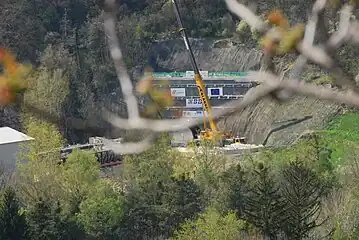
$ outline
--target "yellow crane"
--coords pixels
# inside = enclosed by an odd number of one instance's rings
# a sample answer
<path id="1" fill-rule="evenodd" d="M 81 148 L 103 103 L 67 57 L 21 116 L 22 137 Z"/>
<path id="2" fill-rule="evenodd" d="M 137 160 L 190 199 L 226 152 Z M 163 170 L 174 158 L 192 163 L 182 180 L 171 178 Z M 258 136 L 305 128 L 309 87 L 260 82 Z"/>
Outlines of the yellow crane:
<path id="1" fill-rule="evenodd" d="M 223 146 L 226 142 L 237 142 L 246 143 L 246 138 L 234 138 L 228 133 L 221 131 L 217 128 L 216 124 L 212 116 L 212 108 L 208 97 L 206 91 L 205 85 L 196 62 L 195 58 L 188 39 L 182 20 L 176 0 L 172 0 L 173 5 L 179 27 L 179 31 L 180 31 L 184 41 L 186 48 L 189 53 L 191 62 L 194 72 L 194 79 L 196 83 L 201 101 L 203 106 L 203 113 L 205 117 L 204 122 L 204 129 L 200 133 L 200 140 L 209 140 L 219 144 Z M 210 128 L 211 129 L 207 128 L 206 120 L 208 120 Z"/>

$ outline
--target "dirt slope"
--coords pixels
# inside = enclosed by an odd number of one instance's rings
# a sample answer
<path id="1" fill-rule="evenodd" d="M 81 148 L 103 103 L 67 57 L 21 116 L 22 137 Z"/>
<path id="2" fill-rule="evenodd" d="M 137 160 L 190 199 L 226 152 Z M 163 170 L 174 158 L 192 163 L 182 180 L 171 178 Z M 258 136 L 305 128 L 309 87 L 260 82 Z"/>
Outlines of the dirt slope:
<path id="1" fill-rule="evenodd" d="M 322 127 L 329 118 L 338 113 L 340 106 L 315 99 L 302 96 L 297 96 L 285 103 L 279 104 L 270 99 L 263 100 L 224 120 L 219 123 L 219 128 L 247 137 L 251 143 L 261 144 L 265 140 L 272 129 L 291 122 L 287 120 L 300 119 L 307 116 L 309 119 L 274 133 L 270 134 L 267 140 L 267 145 L 281 146 L 289 144 L 296 140 L 303 131 L 316 129 Z M 260 60 L 262 55 L 260 51 L 241 47 L 234 46 L 227 42 L 214 43 L 217 40 L 191 40 L 195 56 L 201 69 L 211 71 L 242 71 L 255 70 L 259 68 Z M 190 61 L 184 47 L 182 40 L 178 39 L 155 44 L 151 55 L 150 62 L 156 71 L 183 71 L 191 69 Z"/>
<path id="2" fill-rule="evenodd" d="M 282 104 L 270 99 L 266 99 L 258 102 L 248 107 L 242 111 L 232 116 L 227 117 L 224 121 L 219 122 L 218 126 L 223 129 L 234 132 L 239 135 L 246 136 L 251 143 L 261 144 L 266 141 L 266 145 L 277 146 L 287 145 L 293 143 L 304 131 L 317 129 L 323 127 L 328 119 L 334 116 L 340 111 L 341 107 L 334 104 L 303 96 L 296 96 L 288 102 Z M 281 126 L 289 126 L 272 133 L 270 132 L 280 127 Z M 291 122 L 296 124 L 290 126 Z"/>

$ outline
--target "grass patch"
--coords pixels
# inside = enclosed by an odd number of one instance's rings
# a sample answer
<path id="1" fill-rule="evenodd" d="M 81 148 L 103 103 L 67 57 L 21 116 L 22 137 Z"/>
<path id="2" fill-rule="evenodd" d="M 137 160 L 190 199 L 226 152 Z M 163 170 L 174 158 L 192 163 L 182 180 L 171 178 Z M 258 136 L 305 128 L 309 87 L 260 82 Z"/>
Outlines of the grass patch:
<path id="1" fill-rule="evenodd" d="M 331 120 L 328 124 L 326 128 L 321 135 L 325 141 L 332 151 L 332 156 L 331 154 L 332 159 L 338 163 L 340 163 L 342 159 L 348 157 L 348 155 L 352 154 L 359 142 L 359 113 L 348 113 L 335 118 Z"/>

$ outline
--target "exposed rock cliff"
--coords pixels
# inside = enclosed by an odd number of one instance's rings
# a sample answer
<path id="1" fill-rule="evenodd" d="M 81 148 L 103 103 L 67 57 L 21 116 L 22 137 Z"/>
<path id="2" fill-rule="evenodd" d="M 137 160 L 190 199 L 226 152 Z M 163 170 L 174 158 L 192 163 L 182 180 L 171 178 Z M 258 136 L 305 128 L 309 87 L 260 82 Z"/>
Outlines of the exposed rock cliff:
<path id="1" fill-rule="evenodd" d="M 261 51 L 250 49 L 243 47 L 234 46 L 229 39 L 218 40 L 212 39 L 205 39 L 201 40 L 197 39 L 190 39 L 191 45 L 196 58 L 197 63 L 200 69 L 211 71 L 243 71 L 259 69 L 262 55 Z M 156 71 L 183 71 L 192 69 L 189 57 L 182 39 L 176 39 L 155 43 L 153 46 L 149 62 Z"/>

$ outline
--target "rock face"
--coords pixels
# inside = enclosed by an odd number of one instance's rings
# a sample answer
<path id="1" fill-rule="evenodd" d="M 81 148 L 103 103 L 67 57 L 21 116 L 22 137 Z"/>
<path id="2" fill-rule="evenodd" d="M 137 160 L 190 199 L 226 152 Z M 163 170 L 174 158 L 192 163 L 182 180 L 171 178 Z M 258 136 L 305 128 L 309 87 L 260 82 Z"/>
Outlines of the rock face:
<path id="1" fill-rule="evenodd" d="M 225 40 L 207 39 L 203 40 L 195 39 L 190 39 L 190 43 L 192 47 L 199 68 L 203 70 L 214 71 L 239 71 L 258 70 L 260 66 L 260 61 L 262 54 L 260 51 L 251 49 L 234 46 L 229 39 Z M 192 69 L 189 57 L 182 39 L 177 39 L 156 43 L 154 44 L 150 55 L 149 62 L 156 71 L 181 71 L 192 70 Z"/>
<path id="2" fill-rule="evenodd" d="M 241 136 L 246 136 L 250 143 L 259 144 L 266 142 L 267 145 L 274 146 L 279 146 L 291 144 L 301 135 L 303 131 L 317 129 L 323 126 L 328 119 L 339 112 L 341 107 L 334 104 L 303 96 L 296 96 L 287 102 L 279 104 L 272 99 L 268 98 L 258 102 L 235 114 L 226 118 L 218 123 L 218 127 L 222 130 L 231 131 L 235 134 Z M 199 66 L 202 70 L 215 71 L 239 71 L 258 70 L 260 66 L 260 62 L 262 54 L 259 50 L 236 46 L 232 45 L 228 40 L 220 42 L 214 39 L 210 40 L 198 40 L 191 39 L 192 48 Z M 151 53 L 150 63 L 155 71 L 182 71 L 191 70 L 190 61 L 182 39 L 155 43 Z M 291 122 L 298 122 L 293 125 L 276 132 L 271 133 L 272 130 L 280 126 L 286 125 Z M 222 48 L 215 48 L 219 46 Z"/>

